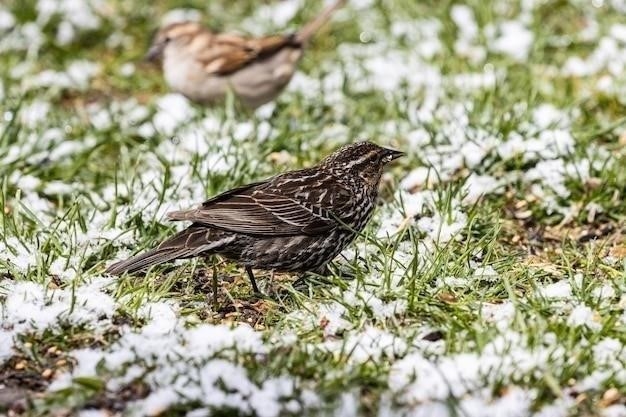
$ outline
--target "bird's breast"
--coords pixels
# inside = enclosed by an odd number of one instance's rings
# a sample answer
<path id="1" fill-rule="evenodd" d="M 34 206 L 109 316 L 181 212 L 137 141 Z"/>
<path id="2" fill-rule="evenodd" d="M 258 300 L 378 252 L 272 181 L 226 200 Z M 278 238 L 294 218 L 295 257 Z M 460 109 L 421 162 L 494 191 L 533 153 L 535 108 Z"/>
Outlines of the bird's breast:
<path id="1" fill-rule="evenodd" d="M 173 90 L 184 95 L 193 101 L 210 103 L 221 99 L 225 94 L 228 87 L 228 78 L 207 73 L 200 63 L 188 54 L 177 52 L 167 52 L 164 58 L 163 65 L 163 71 L 165 80 L 169 87 Z"/>

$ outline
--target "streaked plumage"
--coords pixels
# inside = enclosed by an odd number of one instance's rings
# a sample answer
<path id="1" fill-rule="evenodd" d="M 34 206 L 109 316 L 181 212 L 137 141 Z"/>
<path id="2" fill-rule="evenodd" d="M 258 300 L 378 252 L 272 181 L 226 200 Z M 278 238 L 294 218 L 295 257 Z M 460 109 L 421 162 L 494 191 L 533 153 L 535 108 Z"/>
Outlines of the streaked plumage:
<path id="1" fill-rule="evenodd" d="M 173 220 L 192 222 L 191 226 L 163 242 L 155 249 L 110 266 L 106 271 L 111 274 L 132 273 L 170 260 L 217 254 L 244 265 L 256 290 L 251 268 L 289 272 L 319 271 L 345 248 L 365 226 L 374 209 L 384 165 L 403 154 L 400 152 L 384 148 L 369 142 L 359 142 L 341 148 L 313 167 L 285 173 L 228 191 L 204 202 L 197 208 L 169 213 L 168 217 Z"/>
<path id="2" fill-rule="evenodd" d="M 258 38 L 249 38 L 234 34 L 213 33 L 198 23 L 189 21 L 171 24 L 160 29 L 155 37 L 147 56 L 151 60 L 161 59 L 165 79 L 170 88 L 197 102 L 210 105 L 223 99 L 230 88 L 244 105 L 250 108 L 255 108 L 276 98 L 292 78 L 305 48 L 311 37 L 330 17 L 335 10 L 345 4 L 346 0 L 338 0 L 295 34 L 269 36 Z"/>

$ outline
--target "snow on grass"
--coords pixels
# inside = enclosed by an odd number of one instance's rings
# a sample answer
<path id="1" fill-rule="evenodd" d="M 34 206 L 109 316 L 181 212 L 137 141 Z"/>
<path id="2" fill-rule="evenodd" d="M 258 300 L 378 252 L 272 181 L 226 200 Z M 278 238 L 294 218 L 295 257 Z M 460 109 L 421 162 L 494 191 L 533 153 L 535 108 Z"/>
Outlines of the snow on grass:
<path id="1" fill-rule="evenodd" d="M 41 333 L 46 330 L 58 331 L 65 326 L 85 326 L 96 334 L 110 327 L 112 319 L 118 306 L 115 300 L 104 289 L 112 284 L 110 279 L 99 278 L 94 280 L 90 283 L 66 289 L 49 289 L 39 283 L 33 282 L 5 282 L 0 285 L 0 295 L 3 299 L 0 314 L 2 321 L 0 333 L 3 347 L 0 351 L 0 360 L 5 360 L 12 356 L 12 347 L 14 342 L 20 334 Z"/>
<path id="2" fill-rule="evenodd" d="M 296 400 L 295 383 L 289 378 L 283 377 L 266 379 L 258 384 L 251 380 L 246 369 L 237 363 L 247 356 L 260 360 L 268 353 L 259 333 L 244 324 L 234 328 L 224 325 L 200 325 L 187 330 L 171 306 L 162 303 L 144 306 L 143 310 L 149 320 L 141 330 L 126 329 L 117 341 L 106 350 L 82 349 L 72 353 L 77 362 L 72 372 L 61 376 L 49 387 L 52 391 L 71 387 L 73 378 L 99 376 L 97 368 L 101 367 L 113 376 L 107 383 L 107 389 L 115 391 L 125 386 L 141 376 L 151 388 L 151 394 L 131 406 L 139 415 L 156 415 L 175 404 L 187 403 L 201 404 L 201 408 L 209 410 L 233 409 L 243 413 L 255 412 L 259 415 L 276 416 L 282 409 L 297 413 L 303 406 Z"/>
<path id="3" fill-rule="evenodd" d="M 450 398 L 460 398 L 458 409 L 472 414 L 483 413 L 485 408 L 494 408 L 486 415 L 498 415 L 497 410 L 503 407 L 511 408 L 522 415 L 528 415 L 532 394 L 516 388 L 502 398 L 494 398 L 483 389 L 487 380 L 491 379 L 491 384 L 508 382 L 526 374 L 540 374 L 545 371 L 546 366 L 559 366 L 560 362 L 565 360 L 563 349 L 559 347 L 530 350 L 523 345 L 524 337 L 515 333 L 506 333 L 497 337 L 490 343 L 486 345 L 481 354 L 461 354 L 443 358 L 439 361 L 429 360 L 418 353 L 407 356 L 392 367 L 389 382 L 390 390 L 396 393 L 400 402 L 410 406 L 428 408 L 438 404 L 446 412 L 444 403 Z M 476 396 L 468 396 L 468 393 L 476 393 Z"/>
<path id="4" fill-rule="evenodd" d="M 584 210 L 607 223 L 623 217 L 623 177 L 618 174 L 624 151 L 606 125 L 615 117 L 601 99 L 557 83 L 589 78 L 602 97 L 618 97 L 625 69 L 625 25 L 611 21 L 610 13 L 575 2 L 567 6 L 584 16 L 584 30 L 563 23 L 573 45 L 551 54 L 553 23 L 536 2 L 523 1 L 516 7 L 503 3 L 492 11 L 460 3 L 445 7 L 396 3 L 386 11 L 369 1 L 350 2 L 313 44 L 283 96 L 250 115 L 229 104 L 217 109 L 200 109 L 182 96 L 155 88 L 161 78 L 131 58 L 142 54 L 154 22 L 227 18 L 220 9 L 172 9 L 161 16 L 99 1 L 39 0 L 30 14 L 9 6 L 0 6 L 0 95 L 7 104 L 0 117 L 0 162 L 3 226 L 0 242 L 0 363 L 25 356 L 24 337 L 59 337 L 75 327 L 105 339 L 100 345 L 67 345 L 72 366 L 55 373 L 45 395 L 61 408 L 68 404 L 83 415 L 99 413 L 81 409 L 91 393 L 84 381 L 100 381 L 97 391 L 114 395 L 139 382 L 148 388 L 146 395 L 127 401 L 125 411 L 135 415 L 155 415 L 176 409 L 196 416 L 224 412 L 272 417 L 287 414 L 364 415 L 569 415 L 582 393 L 597 400 L 609 388 L 626 386 L 623 327 L 626 322 L 622 257 L 585 252 L 604 249 L 580 243 L 572 250 L 565 242 L 533 244 L 535 229 L 596 226 L 577 217 Z M 226 282 L 217 307 L 192 284 L 199 280 L 204 263 L 183 262 L 172 272 L 156 271 L 140 279 L 101 277 L 103 265 L 152 245 L 174 228 L 164 221 L 165 212 L 199 203 L 207 196 L 288 169 L 313 164 L 337 146 L 363 137 L 404 150 L 409 154 L 387 173 L 380 206 L 368 230 L 338 258 L 338 268 L 352 273 L 297 292 L 286 284 L 288 295 L 263 304 L 256 326 L 246 323 L 243 306 L 255 309 L 246 287 Z M 238 27 L 254 33 L 294 26 L 304 2 L 296 0 L 255 7 Z M 617 401 L 597 406 L 600 415 L 620 415 L 624 406 Z M 546 257 L 551 268 L 534 268 L 529 255 Z M 219 266 L 220 274 L 240 278 L 240 270 Z M 95 32 L 103 32 L 97 45 L 82 44 Z M 544 73 L 558 87 L 546 91 L 541 81 Z M 584 113 L 588 99 L 602 115 Z M 129 21 L 141 26 L 141 38 L 128 29 Z M 585 128 L 596 118 L 598 137 Z M 514 71 L 521 65 L 532 80 Z M 510 213 L 522 201 L 525 211 Z"/>
<path id="5" fill-rule="evenodd" d="M 62 289 L 46 291 L 41 285 L 33 282 L 24 282 L 8 285 L 1 290 L 6 298 L 4 304 L 4 318 L 3 325 L 17 333 L 33 330 L 38 331 L 52 327 L 60 326 L 66 323 L 72 324 L 93 323 L 111 318 L 115 311 L 115 302 L 110 295 L 106 294 L 102 291 L 105 286 L 110 284 L 109 280 L 102 279 L 86 285 L 82 285 L 75 289 Z"/>

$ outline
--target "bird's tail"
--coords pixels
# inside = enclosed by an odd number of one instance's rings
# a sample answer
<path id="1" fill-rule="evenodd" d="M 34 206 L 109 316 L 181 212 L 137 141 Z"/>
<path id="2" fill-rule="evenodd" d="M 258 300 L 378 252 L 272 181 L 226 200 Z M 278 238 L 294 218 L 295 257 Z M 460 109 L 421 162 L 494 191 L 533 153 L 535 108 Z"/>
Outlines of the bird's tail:
<path id="1" fill-rule="evenodd" d="M 177 259 L 181 259 L 196 256 L 201 253 L 207 253 L 211 251 L 211 246 L 209 239 L 209 229 L 202 227 L 192 226 L 167 239 L 155 248 L 146 252 L 116 263 L 108 267 L 104 273 L 115 275 L 120 275 L 124 273 L 133 273 L 150 268 L 150 267 Z"/>
<path id="2" fill-rule="evenodd" d="M 347 2 L 347 0 L 336 0 L 335 2 L 327 7 L 316 17 L 304 26 L 301 30 L 296 33 L 295 37 L 296 41 L 300 43 L 305 44 L 309 41 L 313 34 L 323 25 L 327 22 L 335 11 L 336 10 L 344 6 Z"/>

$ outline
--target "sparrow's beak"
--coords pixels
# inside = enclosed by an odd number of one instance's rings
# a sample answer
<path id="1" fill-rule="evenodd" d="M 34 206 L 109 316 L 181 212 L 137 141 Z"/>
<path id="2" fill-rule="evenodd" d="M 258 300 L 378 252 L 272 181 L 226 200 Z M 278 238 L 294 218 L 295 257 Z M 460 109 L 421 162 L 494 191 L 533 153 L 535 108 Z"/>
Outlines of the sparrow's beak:
<path id="1" fill-rule="evenodd" d="M 165 46 L 165 43 L 161 42 L 160 43 L 156 43 L 152 45 L 151 46 L 146 54 L 144 58 L 145 60 L 150 62 L 154 62 L 158 60 L 162 57 Z"/>
<path id="2" fill-rule="evenodd" d="M 388 155 L 391 156 L 391 160 L 394 160 L 399 158 L 405 155 L 405 153 L 403 152 L 387 148 L 386 150 Z"/>

